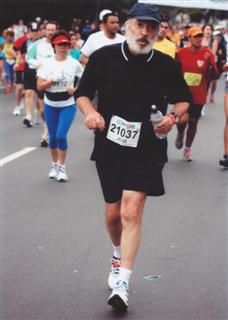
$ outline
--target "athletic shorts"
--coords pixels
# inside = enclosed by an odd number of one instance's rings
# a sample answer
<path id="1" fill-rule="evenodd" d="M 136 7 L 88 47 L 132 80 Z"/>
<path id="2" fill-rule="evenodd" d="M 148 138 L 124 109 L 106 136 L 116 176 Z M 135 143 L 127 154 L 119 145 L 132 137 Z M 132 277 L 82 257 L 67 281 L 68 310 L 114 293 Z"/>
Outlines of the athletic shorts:
<path id="1" fill-rule="evenodd" d="M 165 192 L 163 182 L 162 171 L 164 164 L 155 167 L 150 165 L 146 165 L 143 167 L 130 167 L 124 166 L 120 168 L 115 166 L 115 164 L 105 164 L 102 162 L 96 161 L 96 166 L 104 198 L 106 203 L 113 203 L 121 200 L 123 190 L 130 190 L 134 191 L 145 192 L 149 196 L 162 196 Z"/>
<path id="2" fill-rule="evenodd" d="M 24 71 L 16 70 L 15 73 L 16 77 L 15 82 L 17 84 L 23 84 L 24 82 Z"/>
<path id="3" fill-rule="evenodd" d="M 37 92 L 37 84 L 36 71 L 35 69 L 31 69 L 26 65 L 24 73 L 24 86 L 25 90 L 33 90 Z"/>
<path id="4" fill-rule="evenodd" d="M 39 99 L 44 100 L 44 97 L 45 91 L 37 91 L 37 95 Z"/>
<path id="5" fill-rule="evenodd" d="M 201 117 L 201 113 L 203 106 L 204 105 L 192 104 L 191 104 L 187 112 L 189 114 L 190 118 L 194 119 L 198 119 L 197 120 Z"/>
<path id="6" fill-rule="evenodd" d="M 226 80 L 225 83 L 225 95 L 228 95 L 228 80 Z"/>

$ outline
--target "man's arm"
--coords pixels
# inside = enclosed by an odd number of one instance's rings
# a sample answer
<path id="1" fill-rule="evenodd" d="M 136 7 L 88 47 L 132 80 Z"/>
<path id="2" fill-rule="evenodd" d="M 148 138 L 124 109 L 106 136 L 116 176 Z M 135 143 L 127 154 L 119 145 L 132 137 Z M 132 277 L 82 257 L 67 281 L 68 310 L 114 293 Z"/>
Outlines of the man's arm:
<path id="1" fill-rule="evenodd" d="M 89 59 L 86 55 L 82 54 L 80 58 L 80 62 L 84 65 L 86 65 L 88 63 Z"/>
<path id="2" fill-rule="evenodd" d="M 180 118 L 186 113 L 188 109 L 190 104 L 187 102 L 179 102 L 175 104 L 171 110 L 170 113 L 175 112 L 173 113 L 178 114 L 176 115 Z"/>
<path id="3" fill-rule="evenodd" d="M 155 125 L 154 130 L 156 133 L 160 134 L 164 134 L 168 133 L 176 122 L 175 116 L 172 115 L 172 113 L 175 113 L 178 118 L 181 118 L 187 111 L 189 107 L 189 103 L 187 102 L 179 102 L 175 104 L 171 110 L 171 112 L 167 114 L 163 117 L 162 121 Z"/>
<path id="4" fill-rule="evenodd" d="M 103 130 L 105 127 L 105 123 L 104 119 L 100 113 L 96 111 L 96 110 L 92 102 L 88 97 L 84 96 L 80 96 L 76 101 L 76 102 L 79 107 L 81 111 L 85 116 L 85 122 L 84 122 L 87 128 L 92 130 L 93 129 L 98 129 Z"/>
<path id="5" fill-rule="evenodd" d="M 34 42 L 34 43 L 29 50 L 26 55 L 26 61 L 29 65 L 29 67 L 38 69 L 41 65 L 39 61 L 37 59 L 37 46 L 40 42 L 42 40 L 38 40 Z"/>

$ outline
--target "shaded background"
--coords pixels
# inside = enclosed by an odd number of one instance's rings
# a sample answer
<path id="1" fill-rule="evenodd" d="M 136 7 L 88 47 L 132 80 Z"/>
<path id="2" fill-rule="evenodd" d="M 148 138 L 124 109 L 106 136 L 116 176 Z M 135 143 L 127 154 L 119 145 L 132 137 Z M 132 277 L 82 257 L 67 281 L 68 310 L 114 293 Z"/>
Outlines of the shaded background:
<path id="1" fill-rule="evenodd" d="M 84 20 L 88 19 L 92 21 L 97 19 L 98 12 L 106 8 L 110 9 L 119 13 L 121 22 L 125 19 L 126 10 L 134 3 L 138 0 L 0 0 L 0 28 L 1 30 L 16 22 L 21 18 L 26 22 L 31 20 L 38 16 L 42 17 L 44 19 L 53 19 L 58 21 L 63 28 L 69 29 L 73 18 L 81 18 Z M 179 12 L 188 12 L 194 22 L 200 22 L 203 16 L 206 21 L 212 16 L 213 18 L 224 19 L 228 18 L 228 12 L 224 11 L 194 9 L 190 9 L 166 7 L 162 6 L 161 9 L 162 13 L 173 19 Z"/>

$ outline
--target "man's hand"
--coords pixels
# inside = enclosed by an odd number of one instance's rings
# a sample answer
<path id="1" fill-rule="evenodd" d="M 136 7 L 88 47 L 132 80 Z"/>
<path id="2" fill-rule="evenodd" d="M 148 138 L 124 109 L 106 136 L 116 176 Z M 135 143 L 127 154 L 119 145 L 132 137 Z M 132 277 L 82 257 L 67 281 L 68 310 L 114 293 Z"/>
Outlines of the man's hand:
<path id="1" fill-rule="evenodd" d="M 175 123 L 172 118 L 173 117 L 171 117 L 167 115 L 163 116 L 162 120 L 154 126 L 154 131 L 159 134 L 167 134 L 172 128 L 174 123 Z"/>
<path id="2" fill-rule="evenodd" d="M 101 115 L 101 114 L 96 111 L 92 111 L 87 114 L 85 120 L 85 124 L 87 128 L 92 130 L 93 129 L 98 129 L 103 130 L 105 127 L 105 123 L 104 119 Z"/>
<path id="3" fill-rule="evenodd" d="M 228 64 L 225 64 L 223 67 L 224 72 L 225 71 L 228 71 Z"/>
<path id="4" fill-rule="evenodd" d="M 74 94 L 75 90 L 76 89 L 72 87 L 67 89 L 68 94 L 72 96 Z"/>

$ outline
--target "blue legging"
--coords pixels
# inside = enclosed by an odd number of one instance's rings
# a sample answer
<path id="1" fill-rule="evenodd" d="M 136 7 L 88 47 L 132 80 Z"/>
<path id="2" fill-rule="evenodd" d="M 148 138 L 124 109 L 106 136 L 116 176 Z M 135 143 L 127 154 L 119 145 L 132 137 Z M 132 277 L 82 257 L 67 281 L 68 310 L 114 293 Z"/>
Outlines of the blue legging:
<path id="1" fill-rule="evenodd" d="M 60 150 L 64 151 L 68 148 L 67 139 L 67 134 L 74 119 L 76 112 L 76 105 L 74 104 L 70 106 L 64 107 L 53 107 L 46 104 L 44 106 L 44 113 L 49 133 L 49 146 L 52 150 L 57 148 Z"/>
<path id="2" fill-rule="evenodd" d="M 14 78 L 14 64 L 10 64 L 5 60 L 7 59 L 3 59 L 3 64 L 5 75 L 5 80 L 7 83 L 8 84 L 13 84 Z"/>

